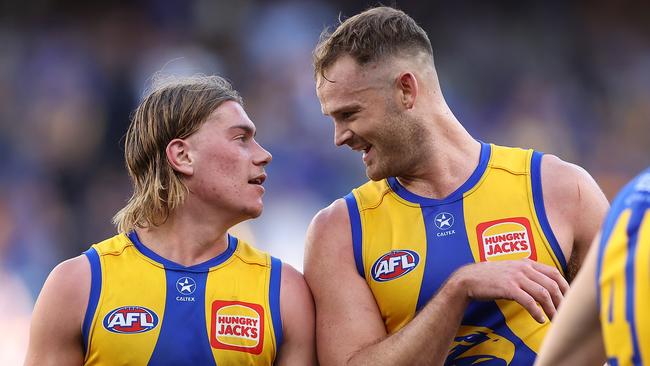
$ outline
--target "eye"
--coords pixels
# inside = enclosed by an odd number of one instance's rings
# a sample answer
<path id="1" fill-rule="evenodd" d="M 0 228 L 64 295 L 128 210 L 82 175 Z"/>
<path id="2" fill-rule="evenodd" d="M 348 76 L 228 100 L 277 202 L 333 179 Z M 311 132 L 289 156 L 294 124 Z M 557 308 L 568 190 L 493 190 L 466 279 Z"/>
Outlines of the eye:
<path id="1" fill-rule="evenodd" d="M 344 111 L 346 112 L 341 112 L 340 116 L 342 120 L 347 120 L 349 119 L 357 113 L 357 111 Z"/>
<path id="2" fill-rule="evenodd" d="M 247 141 L 249 138 L 249 136 L 244 134 L 240 134 L 242 135 L 238 135 L 234 137 L 234 140 L 239 140 L 243 142 Z"/>

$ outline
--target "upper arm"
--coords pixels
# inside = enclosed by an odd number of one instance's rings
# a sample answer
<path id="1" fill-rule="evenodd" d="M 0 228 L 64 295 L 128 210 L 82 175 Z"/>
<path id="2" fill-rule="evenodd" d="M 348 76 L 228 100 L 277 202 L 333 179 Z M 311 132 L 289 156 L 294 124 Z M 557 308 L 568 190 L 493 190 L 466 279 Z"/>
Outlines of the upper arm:
<path id="1" fill-rule="evenodd" d="M 568 262 L 568 278 L 575 276 L 586 255 L 593 240 L 601 226 L 609 206 L 607 199 L 600 188 L 590 174 L 581 167 L 564 161 L 552 155 L 544 155 L 542 159 L 541 173 L 543 194 L 548 220 Z"/>
<path id="2" fill-rule="evenodd" d="M 88 301 L 90 289 L 90 265 L 87 259 L 82 255 L 59 264 L 50 274 L 44 285 L 36 302 L 32 316 L 30 331 L 30 338 L 25 365 L 79 365 L 83 363 L 84 354 L 82 334 L 82 324 Z"/>
<path id="3" fill-rule="evenodd" d="M 565 365 L 602 365 L 605 360 L 605 356 L 596 298 L 596 264 L 598 244 L 598 235 L 585 260 L 583 268 L 579 273 L 562 303 L 543 344 L 536 363 L 537 366 L 548 365 L 558 366 Z"/>
<path id="4" fill-rule="evenodd" d="M 283 264 L 282 268 L 280 292 L 280 309 L 283 322 L 283 340 L 276 364 L 281 365 L 316 365 L 315 334 L 314 325 L 315 321 L 314 306 L 310 290 L 300 273 L 288 264 Z"/>
<path id="5" fill-rule="evenodd" d="M 338 200 L 329 207 L 318 213 L 308 228 L 305 257 L 305 277 L 313 293 L 316 306 L 316 324 L 317 344 L 319 359 L 322 364 L 344 364 L 358 351 L 367 345 L 376 343 L 386 336 L 386 329 L 373 295 L 364 279 L 357 273 L 352 248 L 352 233 L 346 203 L 342 200 Z"/>

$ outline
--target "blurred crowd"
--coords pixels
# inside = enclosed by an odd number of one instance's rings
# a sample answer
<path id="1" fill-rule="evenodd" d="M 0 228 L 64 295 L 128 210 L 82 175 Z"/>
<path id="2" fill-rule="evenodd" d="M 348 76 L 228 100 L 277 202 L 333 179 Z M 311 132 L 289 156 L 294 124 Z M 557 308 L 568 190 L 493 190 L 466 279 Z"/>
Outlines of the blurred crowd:
<path id="1" fill-rule="evenodd" d="M 258 141 L 275 156 L 268 170 L 265 214 L 237 228 L 239 234 L 301 269 L 303 240 L 309 220 L 321 208 L 366 180 L 360 155 L 333 146 L 333 124 L 322 115 L 314 88 L 311 54 L 322 28 L 366 8 L 373 2 L 327 1 L 196 0 L 84 1 L 36 0 L 0 3 L 0 155 L 4 166 L 0 173 L 0 299 L 0 323 L 24 333 L 33 302 L 49 271 L 61 260 L 78 255 L 90 245 L 116 233 L 110 218 L 130 197 L 130 184 L 123 163 L 122 140 L 131 114 L 154 72 L 178 74 L 215 73 L 227 77 L 244 97 L 246 110 L 258 127 Z M 396 1 L 397 6 L 413 16 L 430 34 L 442 88 L 455 115 L 477 139 L 506 145 L 533 147 L 581 165 L 591 173 L 610 198 L 625 181 L 650 162 L 650 4 L 630 1 L 600 1 L 581 2 L 505 1 L 498 3 L 479 1 Z M 0 365 L 20 363 L 21 337 L 0 339 Z"/>

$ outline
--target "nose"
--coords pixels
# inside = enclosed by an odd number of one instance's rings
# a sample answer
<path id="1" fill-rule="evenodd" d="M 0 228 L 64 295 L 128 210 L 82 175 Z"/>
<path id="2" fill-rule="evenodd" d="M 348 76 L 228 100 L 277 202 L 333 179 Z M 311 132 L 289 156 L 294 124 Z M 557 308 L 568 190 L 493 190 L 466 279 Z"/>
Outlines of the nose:
<path id="1" fill-rule="evenodd" d="M 337 123 L 335 123 L 335 127 L 334 140 L 335 145 L 338 146 L 344 145 L 349 140 L 354 136 L 353 132 Z"/>
<path id="2" fill-rule="evenodd" d="M 272 160 L 272 156 L 270 152 L 263 148 L 259 143 L 255 142 L 256 146 L 257 146 L 258 150 L 255 156 L 254 163 L 256 165 L 261 166 L 265 166 L 269 164 Z"/>

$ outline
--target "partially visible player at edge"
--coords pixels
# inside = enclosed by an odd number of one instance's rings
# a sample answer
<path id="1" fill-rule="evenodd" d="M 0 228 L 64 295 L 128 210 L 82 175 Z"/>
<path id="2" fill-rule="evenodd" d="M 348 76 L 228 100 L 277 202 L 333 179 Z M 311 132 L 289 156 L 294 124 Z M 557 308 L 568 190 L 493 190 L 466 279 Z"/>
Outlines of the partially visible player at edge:
<path id="1" fill-rule="evenodd" d="M 602 228 L 600 238 L 596 240 L 587 257 L 584 264 L 561 307 L 535 365 L 563 366 L 602 365 L 606 358 L 610 366 L 635 366 L 650 365 L 650 166 L 623 188 L 615 200 Z"/>
<path id="2" fill-rule="evenodd" d="M 361 153 L 370 181 L 318 213 L 309 226 L 305 259 L 305 277 L 314 294 L 317 316 L 317 343 L 319 359 L 323 365 L 345 365 L 478 364 L 484 362 L 530 366 L 566 289 L 584 258 L 609 204 L 604 195 L 587 172 L 554 156 L 528 150 L 498 146 L 475 140 L 454 116 L 444 100 L 436 72 L 431 45 L 426 33 L 404 12 L 388 7 L 375 7 L 345 20 L 331 33 L 324 33 L 314 52 L 316 86 L 323 113 L 333 118 L 335 145 L 346 145 Z"/>
<path id="3" fill-rule="evenodd" d="M 114 218 L 119 234 L 93 246 L 81 256 L 63 262 L 54 269 L 47 280 L 35 305 L 26 365 L 216 365 L 315 365 L 314 317 L 313 300 L 301 274 L 289 266 L 226 233 L 235 224 L 260 215 L 263 207 L 265 168 L 272 156 L 255 141 L 255 127 L 242 107 L 242 99 L 228 82 L 217 76 L 196 76 L 188 78 L 169 78 L 162 81 L 145 97 L 135 112 L 126 136 L 125 147 L 126 164 L 134 186 L 134 194 L 126 206 Z"/>

